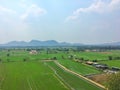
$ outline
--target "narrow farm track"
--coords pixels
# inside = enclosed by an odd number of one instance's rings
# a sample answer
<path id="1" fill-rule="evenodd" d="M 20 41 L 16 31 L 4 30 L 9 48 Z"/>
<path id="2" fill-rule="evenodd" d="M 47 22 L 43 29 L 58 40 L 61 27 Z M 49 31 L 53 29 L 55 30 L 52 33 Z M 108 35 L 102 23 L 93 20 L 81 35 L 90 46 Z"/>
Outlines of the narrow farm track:
<path id="1" fill-rule="evenodd" d="M 70 90 L 59 78 L 55 75 L 53 76 L 66 88 L 66 89 Z"/>
<path id="2" fill-rule="evenodd" d="M 70 89 L 71 90 L 76 90 L 71 86 L 60 76 L 55 72 L 56 76 L 64 82 Z M 65 86 L 65 85 L 64 84 L 64 86 Z"/>
<path id="3" fill-rule="evenodd" d="M 37 87 L 35 81 L 31 78 L 33 77 L 29 78 L 31 83 L 31 86 L 34 86 L 34 90 L 37 90 Z"/>
<path id="4" fill-rule="evenodd" d="M 27 82 L 30 90 L 38 90 L 37 84 L 36 83 L 32 75 L 31 74 L 32 72 L 30 67 L 25 65 L 27 64 L 25 63 L 23 64 L 24 68 L 27 68 L 23 71 L 26 72 L 30 72 L 27 74 L 29 75 L 24 77 L 27 77 Z"/>
<path id="5" fill-rule="evenodd" d="M 0 81 L 0 90 L 2 90 L 2 84 L 5 78 L 2 78 Z"/>
<path id="6" fill-rule="evenodd" d="M 62 76 L 61 78 L 57 73 L 56 70 L 47 64 L 49 68 L 50 68 L 54 71 L 55 75 L 54 76 L 61 84 L 62 85 L 67 89 L 70 90 L 74 90 L 63 78 L 62 80 Z"/>
<path id="7" fill-rule="evenodd" d="M 59 63 L 58 61 L 54 61 L 56 65 L 60 67 L 62 69 L 75 75 L 79 77 L 80 78 L 85 79 L 87 81 L 91 82 L 92 84 L 96 84 L 95 85 L 104 89 L 106 89 L 104 86 L 89 79 L 73 71 L 68 69 L 64 66 Z"/>
<path id="8" fill-rule="evenodd" d="M 33 90 L 31 86 L 30 80 L 27 78 L 28 85 L 30 89 L 31 90 Z"/>
<path id="9" fill-rule="evenodd" d="M 36 61 L 38 62 L 9 62 L 0 64 L 0 90 L 71 90 L 69 89 L 68 89 L 62 84 L 59 82 L 61 81 L 55 74 L 48 66 L 43 63 L 45 62 L 40 62 Z M 55 75 L 56 77 L 53 76 Z"/>

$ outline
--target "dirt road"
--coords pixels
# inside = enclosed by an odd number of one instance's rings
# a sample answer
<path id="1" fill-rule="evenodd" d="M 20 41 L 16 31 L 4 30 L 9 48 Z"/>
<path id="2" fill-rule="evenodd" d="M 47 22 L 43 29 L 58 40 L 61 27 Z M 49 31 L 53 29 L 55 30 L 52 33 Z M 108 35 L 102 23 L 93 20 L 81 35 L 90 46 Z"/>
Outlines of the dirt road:
<path id="1" fill-rule="evenodd" d="M 69 72 L 81 78 L 85 79 L 85 80 L 90 82 L 96 85 L 97 86 L 102 88 L 106 90 L 106 88 L 102 85 L 91 80 L 75 72 L 66 68 L 65 66 L 61 65 L 58 61 L 54 61 L 56 65 L 63 69 L 64 70 Z"/>

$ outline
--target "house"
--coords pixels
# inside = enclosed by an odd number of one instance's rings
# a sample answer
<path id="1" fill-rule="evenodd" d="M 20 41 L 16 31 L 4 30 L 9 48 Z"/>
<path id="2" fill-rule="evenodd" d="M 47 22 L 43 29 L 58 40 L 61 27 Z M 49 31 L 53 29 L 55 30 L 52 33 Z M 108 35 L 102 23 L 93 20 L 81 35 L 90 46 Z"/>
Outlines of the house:
<path id="1" fill-rule="evenodd" d="M 28 53 L 31 54 L 36 54 L 39 53 L 35 50 L 32 50 Z"/>
<path id="2" fill-rule="evenodd" d="M 99 65 L 98 63 L 94 62 L 92 65 L 94 66 Z"/>
<path id="3" fill-rule="evenodd" d="M 99 69 L 104 70 L 110 68 L 105 64 L 95 64 L 94 66 Z"/>
<path id="4" fill-rule="evenodd" d="M 112 69 L 111 67 L 112 71 L 120 71 L 120 68 L 116 67 L 112 67 Z"/>
<path id="5" fill-rule="evenodd" d="M 94 63 L 90 61 L 87 61 L 86 64 L 91 65 Z"/>

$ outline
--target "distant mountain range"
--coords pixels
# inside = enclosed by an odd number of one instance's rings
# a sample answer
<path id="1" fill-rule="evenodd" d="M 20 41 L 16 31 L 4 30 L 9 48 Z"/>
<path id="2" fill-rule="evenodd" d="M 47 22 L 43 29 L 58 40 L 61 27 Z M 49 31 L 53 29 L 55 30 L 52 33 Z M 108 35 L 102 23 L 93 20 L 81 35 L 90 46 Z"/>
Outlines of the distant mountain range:
<path id="1" fill-rule="evenodd" d="M 12 41 L 5 44 L 0 44 L 0 46 L 80 46 L 84 44 L 76 43 L 72 43 L 62 42 L 58 42 L 54 40 L 41 41 L 37 40 L 31 40 L 30 42 L 20 41 Z"/>
<path id="2" fill-rule="evenodd" d="M 106 43 L 100 45 L 107 46 L 120 46 L 120 42 L 113 42 L 111 43 Z"/>
<path id="3" fill-rule="evenodd" d="M 30 42 L 20 41 L 12 41 L 4 44 L 0 44 L 0 46 L 83 46 L 88 44 L 76 43 L 72 43 L 62 42 L 58 42 L 54 40 L 41 41 L 37 40 L 31 40 Z M 120 42 L 114 42 L 113 43 L 109 43 L 99 44 L 95 46 L 120 46 Z"/>

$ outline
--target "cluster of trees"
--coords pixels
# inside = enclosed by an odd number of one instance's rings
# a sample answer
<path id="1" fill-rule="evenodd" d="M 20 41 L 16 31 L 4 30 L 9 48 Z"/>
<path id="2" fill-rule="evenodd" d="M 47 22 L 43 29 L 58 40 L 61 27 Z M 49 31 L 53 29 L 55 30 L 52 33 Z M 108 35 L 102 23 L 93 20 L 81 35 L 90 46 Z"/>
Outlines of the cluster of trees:
<path id="1" fill-rule="evenodd" d="M 0 57 L 0 62 L 2 62 L 2 59 Z"/>
<path id="2" fill-rule="evenodd" d="M 120 60 L 120 56 L 112 57 L 114 56 L 108 56 L 108 60 Z"/>
<path id="3" fill-rule="evenodd" d="M 54 58 L 50 58 L 53 60 L 57 60 L 57 57 L 52 57 Z"/>

